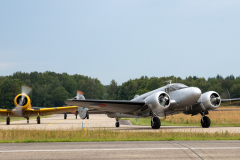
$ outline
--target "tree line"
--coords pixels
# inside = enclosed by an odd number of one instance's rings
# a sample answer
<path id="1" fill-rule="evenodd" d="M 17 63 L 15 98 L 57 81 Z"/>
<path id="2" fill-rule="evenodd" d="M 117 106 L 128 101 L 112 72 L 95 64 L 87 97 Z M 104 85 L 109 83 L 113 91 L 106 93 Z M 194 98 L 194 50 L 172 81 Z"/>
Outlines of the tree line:
<path id="1" fill-rule="evenodd" d="M 224 78 L 220 75 L 207 79 L 194 76 L 190 76 L 183 79 L 179 77 L 172 76 L 168 77 L 151 77 L 143 76 L 139 78 L 129 80 L 121 85 L 118 85 L 114 78 L 109 85 L 104 86 L 97 78 L 93 78 L 86 76 L 77 74 L 73 75 L 69 75 L 66 73 L 58 73 L 47 71 L 43 73 L 39 72 L 24 73 L 26 72 L 17 72 L 12 75 L 8 76 L 1 76 L 0 79 L 0 108 L 14 108 L 14 101 L 15 96 L 21 93 L 21 85 L 26 85 L 32 88 L 32 91 L 29 95 L 32 101 L 32 106 L 45 107 L 63 106 L 66 99 L 72 98 L 76 96 L 76 92 L 79 90 L 83 92 L 86 99 L 91 99 L 128 100 L 132 99 L 136 95 L 140 95 L 163 86 L 167 85 L 166 81 L 170 80 L 174 83 L 182 83 L 188 86 L 194 86 L 200 88 L 202 91 L 202 93 L 209 91 L 215 91 L 219 93 L 222 98 L 240 98 L 240 77 L 235 77 L 231 75 Z"/>
<path id="2" fill-rule="evenodd" d="M 222 98 L 226 99 L 233 98 L 240 98 L 240 77 L 235 77 L 232 75 L 228 76 L 224 78 L 220 75 L 215 76 L 217 77 L 208 78 L 208 79 L 196 77 L 197 76 L 190 76 L 183 79 L 179 77 L 172 76 L 168 77 L 152 77 L 148 78 L 147 76 L 143 76 L 140 78 L 135 79 L 131 80 L 131 79 L 121 85 L 117 85 L 117 82 L 113 79 L 108 87 L 107 95 L 104 96 L 108 99 L 128 100 L 133 99 L 135 95 L 140 95 L 150 91 L 161 87 L 167 85 L 166 81 L 172 80 L 172 83 L 182 83 L 190 87 L 192 86 L 197 87 L 201 89 L 202 93 L 209 91 L 215 91 L 219 93 L 221 97 Z"/>
<path id="3" fill-rule="evenodd" d="M 49 71 L 42 73 L 37 72 L 25 73 L 21 72 L 17 72 L 12 75 L 8 76 L 0 76 L 0 96 L 1 94 L 0 103 L 0 108 L 13 108 L 14 104 L 13 99 L 14 101 L 15 96 L 21 93 L 21 86 L 24 85 L 31 87 L 33 91 L 28 95 L 32 101 L 32 106 L 45 107 L 63 106 L 65 103 L 63 102 L 67 99 L 75 97 L 78 90 L 84 91 L 84 96 L 90 99 L 104 99 L 103 94 L 104 96 L 104 87 L 98 79 L 76 74 L 74 75 L 69 75 L 66 73 L 58 74 L 60 73 L 50 72 Z"/>

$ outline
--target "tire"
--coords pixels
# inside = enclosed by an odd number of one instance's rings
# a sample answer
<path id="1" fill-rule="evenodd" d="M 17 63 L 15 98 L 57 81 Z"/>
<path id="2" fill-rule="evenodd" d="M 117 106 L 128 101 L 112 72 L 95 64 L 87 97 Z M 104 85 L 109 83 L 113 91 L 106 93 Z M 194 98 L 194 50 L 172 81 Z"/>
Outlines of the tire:
<path id="1" fill-rule="evenodd" d="M 153 118 L 153 122 L 151 121 L 152 130 L 153 129 L 159 129 L 161 125 L 161 122 L 159 118 L 155 117 Z"/>
<path id="2" fill-rule="evenodd" d="M 40 116 L 38 116 L 37 119 L 37 124 L 40 124 Z"/>
<path id="3" fill-rule="evenodd" d="M 86 118 L 89 119 L 89 114 L 88 115 L 87 113 Z"/>
<path id="4" fill-rule="evenodd" d="M 78 111 L 76 111 L 76 116 L 75 114 L 77 120 Z"/>
<path id="5" fill-rule="evenodd" d="M 210 117 L 204 116 L 201 120 L 202 129 L 203 128 L 209 128 L 211 123 L 211 122 L 209 118 Z M 202 120 L 203 118 L 203 122 Z"/>
<path id="6" fill-rule="evenodd" d="M 121 126 L 120 125 L 119 122 L 116 122 L 115 125 L 117 127 Z"/>
<path id="7" fill-rule="evenodd" d="M 6 124 L 9 125 L 10 125 L 10 117 L 7 117 L 6 120 Z"/>
<path id="8" fill-rule="evenodd" d="M 64 113 L 64 119 L 67 119 L 67 113 Z"/>

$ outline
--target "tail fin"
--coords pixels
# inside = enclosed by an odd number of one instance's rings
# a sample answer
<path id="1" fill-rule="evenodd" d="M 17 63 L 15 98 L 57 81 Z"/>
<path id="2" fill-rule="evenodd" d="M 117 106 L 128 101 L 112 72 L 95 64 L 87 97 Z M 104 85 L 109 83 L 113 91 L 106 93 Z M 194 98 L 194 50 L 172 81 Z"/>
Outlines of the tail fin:
<path id="1" fill-rule="evenodd" d="M 88 120 L 88 116 L 89 118 L 87 111 L 88 113 L 88 108 L 78 106 L 78 112 L 81 119 L 83 119 L 87 118 Z M 77 91 L 77 96 L 73 99 L 81 100 L 85 100 L 85 97 L 83 95 L 84 93 L 80 91 Z"/>

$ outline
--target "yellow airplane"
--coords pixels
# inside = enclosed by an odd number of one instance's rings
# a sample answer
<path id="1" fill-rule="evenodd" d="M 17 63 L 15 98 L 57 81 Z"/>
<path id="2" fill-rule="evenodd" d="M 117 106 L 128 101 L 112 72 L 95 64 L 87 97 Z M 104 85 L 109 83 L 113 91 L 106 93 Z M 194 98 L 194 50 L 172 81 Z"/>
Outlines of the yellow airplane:
<path id="1" fill-rule="evenodd" d="M 10 125 L 10 117 L 23 117 L 27 119 L 27 123 L 29 123 L 29 117 L 32 116 L 37 116 L 37 124 L 40 124 L 40 116 L 49 115 L 59 113 L 65 113 L 71 111 L 76 111 L 78 107 L 78 106 L 57 107 L 47 108 L 31 107 L 31 101 L 28 95 L 31 91 L 32 90 L 31 88 L 26 86 L 22 86 L 21 91 L 22 89 L 21 94 L 19 94 L 15 97 L 14 101 L 15 107 L 14 109 L 0 109 L 0 116 L 6 116 L 6 124 L 9 125 Z"/>

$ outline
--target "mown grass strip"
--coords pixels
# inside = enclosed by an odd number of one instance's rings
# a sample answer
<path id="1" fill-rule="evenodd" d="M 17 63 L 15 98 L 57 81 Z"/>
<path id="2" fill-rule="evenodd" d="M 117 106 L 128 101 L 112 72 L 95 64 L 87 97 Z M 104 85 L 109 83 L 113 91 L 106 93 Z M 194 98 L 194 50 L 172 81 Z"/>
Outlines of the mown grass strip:
<path id="1" fill-rule="evenodd" d="M 0 143 L 11 143 L 34 142 L 87 142 L 110 141 L 155 141 L 188 140 L 240 140 L 240 133 L 230 133 L 226 131 L 224 132 L 209 133 L 207 132 L 171 132 L 163 131 L 159 130 L 158 132 L 140 132 L 122 131 L 100 130 L 51 130 L 53 131 L 45 130 L 20 130 L 14 129 L 16 130 L 0 130 Z"/>

